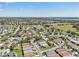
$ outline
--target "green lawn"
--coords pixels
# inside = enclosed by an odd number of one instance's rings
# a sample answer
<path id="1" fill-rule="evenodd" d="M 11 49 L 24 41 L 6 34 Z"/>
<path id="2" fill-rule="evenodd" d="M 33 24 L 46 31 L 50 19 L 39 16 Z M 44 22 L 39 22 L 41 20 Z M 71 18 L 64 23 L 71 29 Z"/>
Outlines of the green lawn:
<path id="1" fill-rule="evenodd" d="M 56 24 L 55 23 L 55 28 L 65 31 L 70 31 L 68 30 L 73 31 L 75 32 L 76 30 L 77 32 L 76 28 L 73 28 L 72 25 L 68 24 L 66 26 L 66 24 L 59 26 Z"/>
<path id="2" fill-rule="evenodd" d="M 14 48 L 16 49 L 12 50 L 16 52 L 18 57 L 22 57 L 22 53 L 21 48 Z"/>

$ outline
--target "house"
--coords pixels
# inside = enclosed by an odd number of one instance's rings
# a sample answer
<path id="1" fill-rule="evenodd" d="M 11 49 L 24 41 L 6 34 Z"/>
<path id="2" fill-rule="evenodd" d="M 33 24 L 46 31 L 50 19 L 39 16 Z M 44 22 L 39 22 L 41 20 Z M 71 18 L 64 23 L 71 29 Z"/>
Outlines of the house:
<path id="1" fill-rule="evenodd" d="M 54 40 L 48 40 L 48 44 L 50 45 L 54 45 L 56 44 L 52 41 Z"/>
<path id="2" fill-rule="evenodd" d="M 68 39 L 74 43 L 77 44 L 79 44 L 79 37 L 77 36 L 71 35 L 73 36 L 68 36 Z"/>
<path id="3" fill-rule="evenodd" d="M 56 45 L 60 45 L 62 42 L 62 40 L 60 39 L 54 39 L 53 41 Z"/>
<path id="4" fill-rule="evenodd" d="M 7 34 L 8 32 L 8 30 L 4 29 L 3 34 Z"/>
<path id="5" fill-rule="evenodd" d="M 3 47 L 5 44 L 5 42 L 1 42 L 0 40 L 0 47 Z"/>
<path id="6" fill-rule="evenodd" d="M 32 45 L 29 43 L 24 43 L 23 46 L 23 50 L 26 51 L 32 51 L 33 45 Z"/>
<path id="7" fill-rule="evenodd" d="M 0 57 L 3 57 L 4 55 L 4 51 L 2 50 L 0 50 Z"/>
<path id="8" fill-rule="evenodd" d="M 61 39 L 52 39 L 48 40 L 48 43 L 52 45 L 59 45 L 63 42 L 62 41 Z"/>
<path id="9" fill-rule="evenodd" d="M 2 41 L 4 40 L 0 40 L 0 47 L 3 47 L 8 46 L 6 45 L 10 43 L 8 41 L 10 40 Z"/>
<path id="10" fill-rule="evenodd" d="M 4 49 L 0 50 L 0 57 L 6 56 L 10 51 L 9 49 Z"/>
<path id="11" fill-rule="evenodd" d="M 18 37 L 10 37 L 10 39 L 9 37 L 10 41 L 15 41 L 17 42 L 22 38 Z"/>
<path id="12" fill-rule="evenodd" d="M 17 54 L 15 52 L 11 51 L 6 55 L 9 57 L 17 57 Z"/>
<path id="13" fill-rule="evenodd" d="M 18 44 L 14 42 L 13 42 L 8 46 L 14 48 L 20 47 L 19 46 L 19 44 Z"/>
<path id="14" fill-rule="evenodd" d="M 73 43 L 68 43 L 68 48 L 71 48 L 79 53 L 79 46 Z"/>
<path id="15" fill-rule="evenodd" d="M 24 57 L 33 57 L 34 56 L 33 52 L 30 52 L 24 51 Z"/>
<path id="16" fill-rule="evenodd" d="M 42 39 L 37 42 L 39 46 L 44 48 L 47 47 L 48 47 L 48 45 L 45 40 Z"/>
<path id="17" fill-rule="evenodd" d="M 24 57 L 30 57 L 34 56 L 34 53 L 32 53 L 36 51 L 33 45 L 29 43 L 24 43 L 23 45 Z"/>
<path id="18" fill-rule="evenodd" d="M 51 50 L 52 51 L 47 51 L 46 54 L 47 57 L 60 57 L 56 52 Z"/>
<path id="19" fill-rule="evenodd" d="M 78 24 L 74 24 L 73 27 L 79 30 L 79 22 Z"/>
<path id="20" fill-rule="evenodd" d="M 62 57 L 68 57 L 72 56 L 71 52 L 70 52 L 65 49 L 61 48 L 57 49 L 56 48 L 56 53 L 57 53 Z"/>

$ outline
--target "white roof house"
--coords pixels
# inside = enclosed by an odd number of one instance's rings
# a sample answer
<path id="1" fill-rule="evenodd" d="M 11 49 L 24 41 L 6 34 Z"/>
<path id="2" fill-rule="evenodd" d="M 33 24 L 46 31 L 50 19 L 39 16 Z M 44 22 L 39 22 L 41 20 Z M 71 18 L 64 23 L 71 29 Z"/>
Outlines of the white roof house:
<path id="1" fill-rule="evenodd" d="M 39 40 L 38 43 L 41 47 L 47 47 L 48 45 L 45 40 Z"/>
<path id="2" fill-rule="evenodd" d="M 9 49 L 2 49 L 4 50 L 0 50 L 0 57 L 6 56 L 10 51 Z"/>
<path id="3" fill-rule="evenodd" d="M 7 54 L 9 57 L 16 57 L 17 55 L 15 52 L 11 51 Z"/>

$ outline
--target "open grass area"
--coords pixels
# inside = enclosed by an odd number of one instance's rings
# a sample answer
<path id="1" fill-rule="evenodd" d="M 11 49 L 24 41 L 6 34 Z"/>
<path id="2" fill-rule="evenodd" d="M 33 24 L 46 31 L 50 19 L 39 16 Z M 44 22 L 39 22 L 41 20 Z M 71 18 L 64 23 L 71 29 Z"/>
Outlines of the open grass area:
<path id="1" fill-rule="evenodd" d="M 77 29 L 72 27 L 74 26 L 69 23 L 55 23 L 54 26 L 54 28 L 59 29 L 65 31 L 70 31 L 77 32 Z"/>
<path id="2" fill-rule="evenodd" d="M 17 56 L 18 57 L 22 57 L 22 52 L 21 47 L 17 47 L 19 48 L 14 48 L 13 51 L 16 52 Z"/>

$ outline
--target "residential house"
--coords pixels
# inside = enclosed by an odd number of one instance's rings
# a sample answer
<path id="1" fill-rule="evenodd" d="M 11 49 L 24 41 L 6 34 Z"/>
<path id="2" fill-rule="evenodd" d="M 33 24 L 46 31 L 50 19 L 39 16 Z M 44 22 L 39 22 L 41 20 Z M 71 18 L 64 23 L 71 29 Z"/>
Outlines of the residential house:
<path id="1" fill-rule="evenodd" d="M 57 51 L 56 52 L 62 57 L 68 57 L 72 56 L 71 52 L 67 51 L 66 49 L 60 48 L 55 50 Z"/>
<path id="2" fill-rule="evenodd" d="M 56 52 L 51 50 L 52 51 L 47 51 L 46 54 L 47 57 L 60 57 Z"/>
<path id="3" fill-rule="evenodd" d="M 44 48 L 48 47 L 48 45 L 46 41 L 42 39 L 41 39 L 37 42 L 39 46 Z"/>

